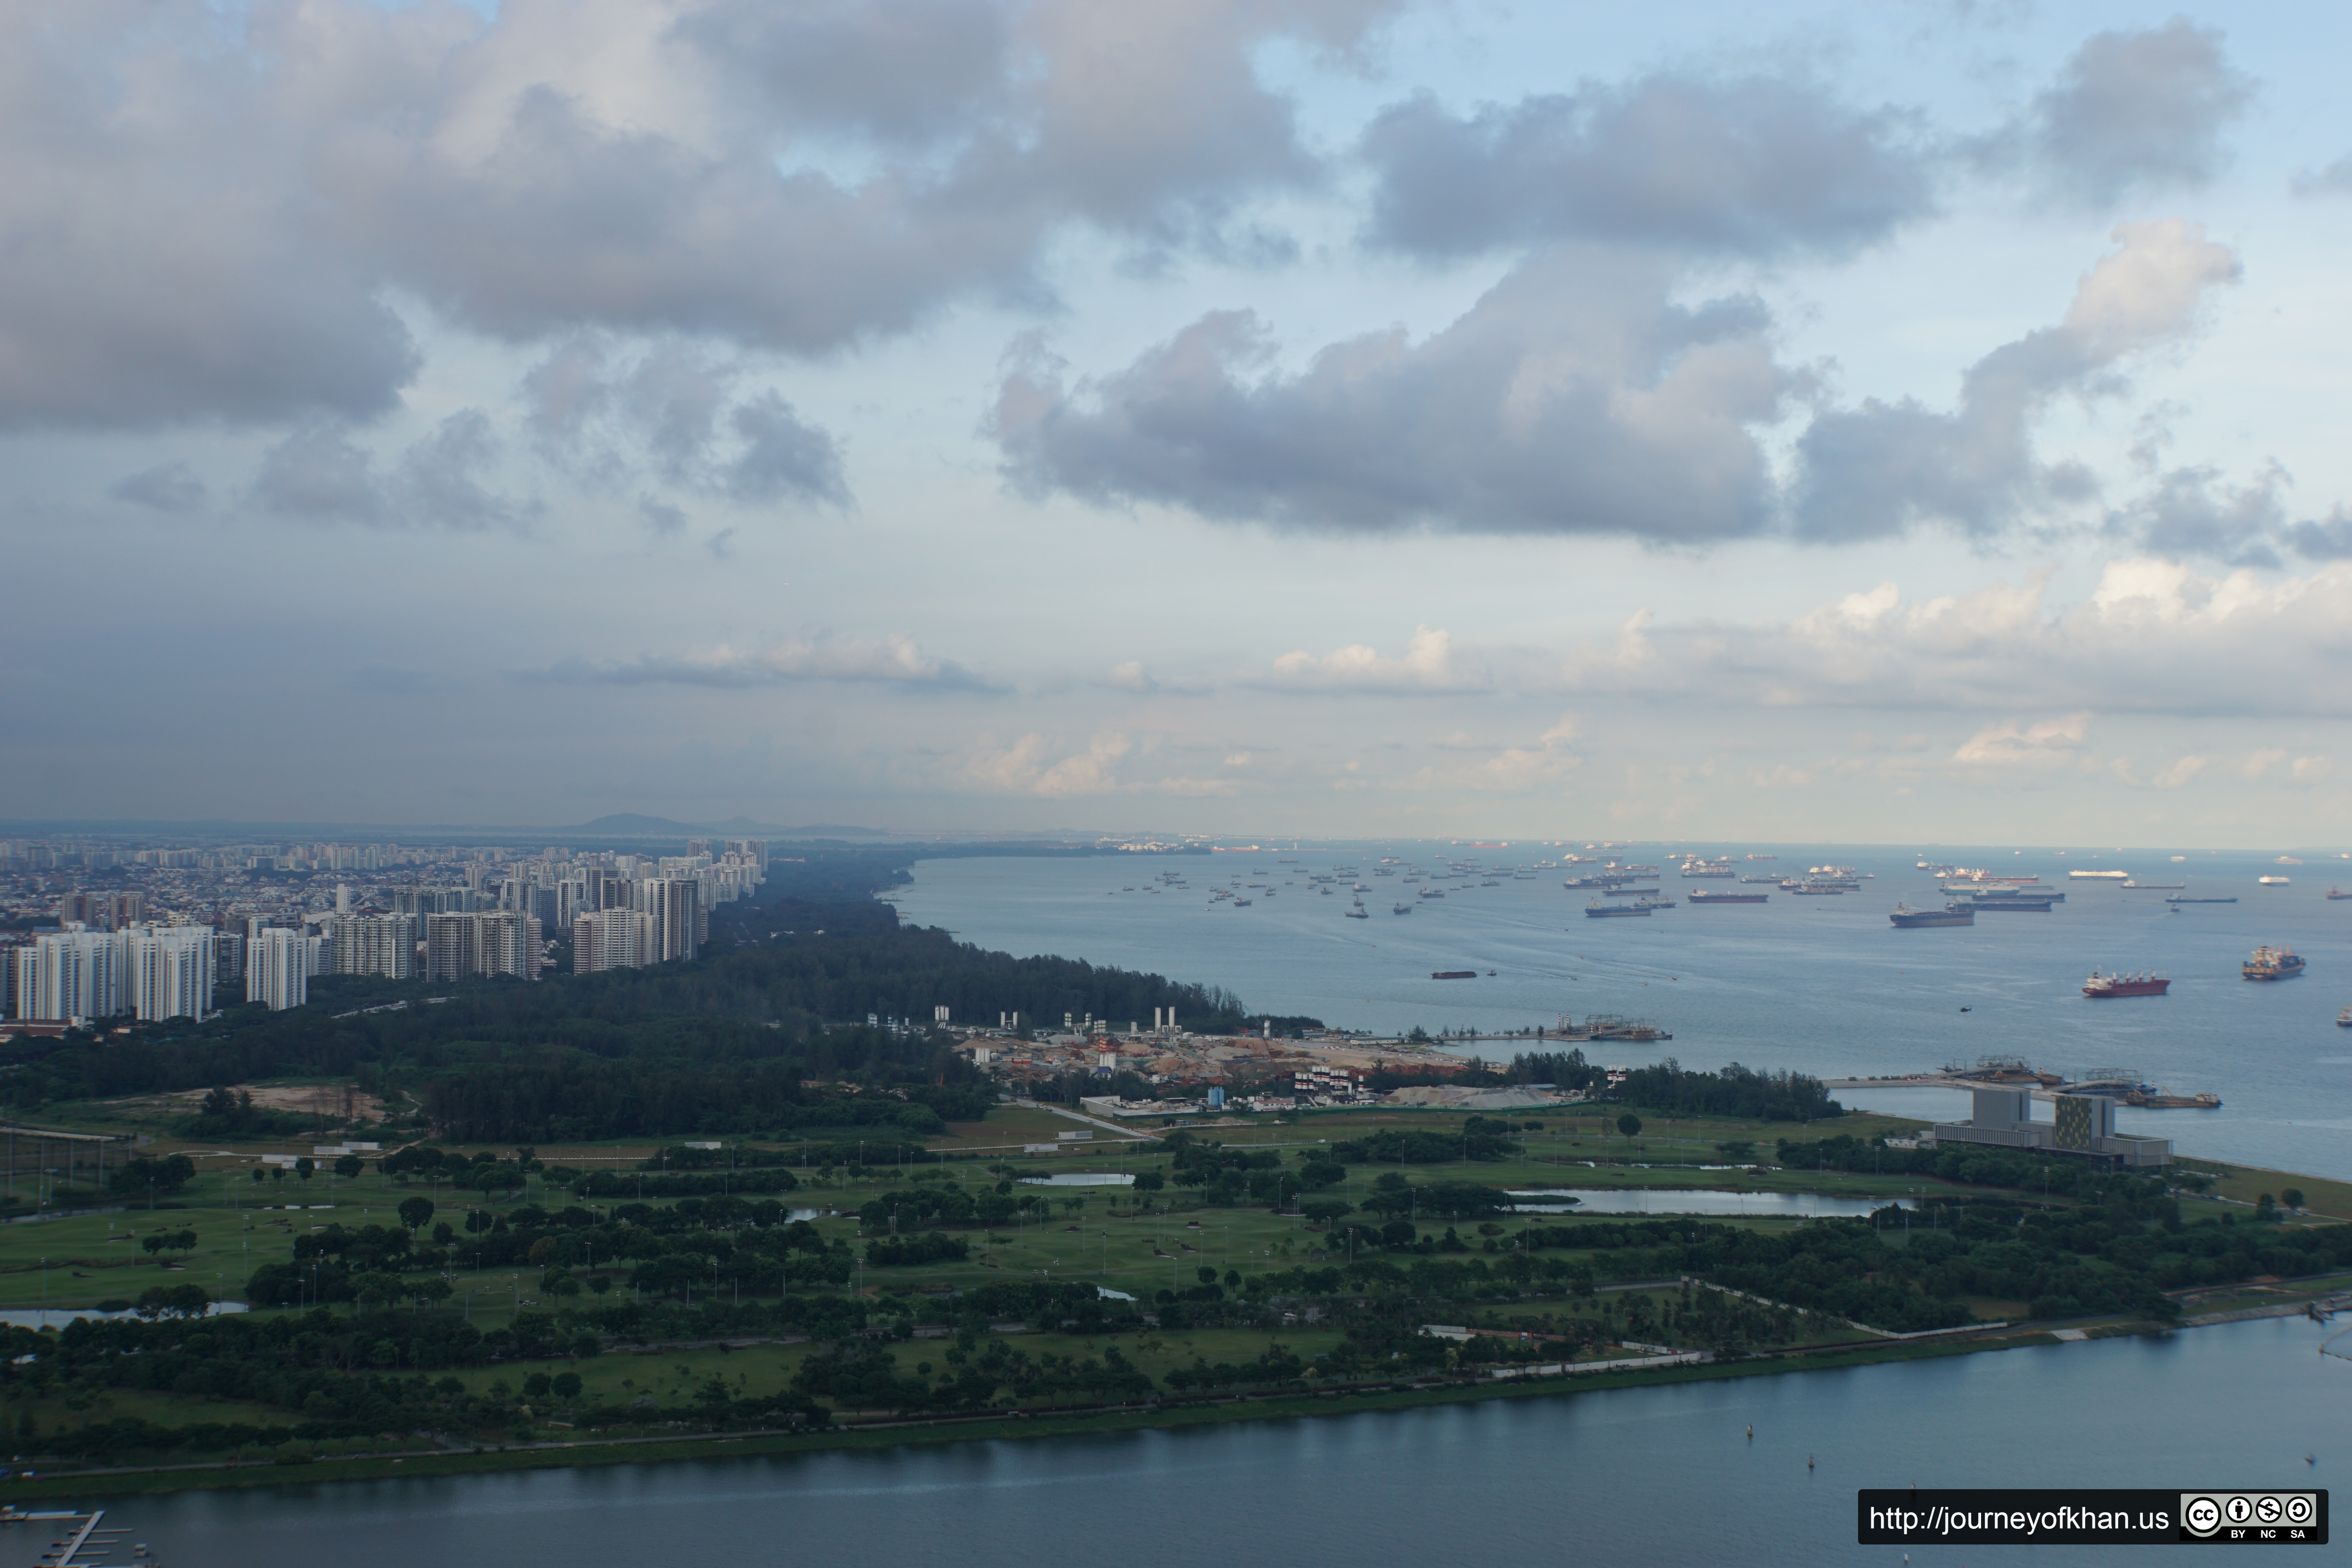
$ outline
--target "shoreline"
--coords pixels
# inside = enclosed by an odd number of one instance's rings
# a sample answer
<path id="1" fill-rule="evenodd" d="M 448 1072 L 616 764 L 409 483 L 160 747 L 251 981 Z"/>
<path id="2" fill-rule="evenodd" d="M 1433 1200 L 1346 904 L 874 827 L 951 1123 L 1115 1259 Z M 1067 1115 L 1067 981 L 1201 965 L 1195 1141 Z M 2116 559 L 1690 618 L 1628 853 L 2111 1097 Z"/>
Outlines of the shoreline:
<path id="1" fill-rule="evenodd" d="M 2100 1319 L 2039 1326 L 2009 1325 L 1971 1339 L 1845 1345 L 1630 1371 L 1410 1384 L 1360 1391 L 1291 1392 L 1133 1406 L 924 1417 L 866 1423 L 817 1431 L 756 1430 L 587 1440 L 466 1450 L 422 1449 L 290 1463 L 217 1463 L 83 1471 L 0 1481 L 0 1504 L 22 1508 L 46 1503 L 233 1489 L 731 1458 L 1106 1434 L 1345 1415 L 1745 1377 L 1786 1374 L 2175 1331 L 2263 1319 L 2303 1315 L 2314 1295 L 2305 1300 L 2189 1317 L 2171 1325 L 2147 1319 Z"/>

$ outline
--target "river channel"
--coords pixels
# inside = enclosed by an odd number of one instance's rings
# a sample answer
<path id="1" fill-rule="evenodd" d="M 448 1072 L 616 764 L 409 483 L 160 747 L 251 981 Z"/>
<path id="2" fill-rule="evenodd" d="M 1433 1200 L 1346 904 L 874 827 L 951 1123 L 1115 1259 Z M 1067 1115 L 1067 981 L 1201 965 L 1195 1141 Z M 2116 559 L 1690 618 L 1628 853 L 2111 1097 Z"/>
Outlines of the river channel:
<path id="1" fill-rule="evenodd" d="M 128 1500 L 110 1516 L 173 1568 L 414 1568 L 420 1563 L 954 1563 L 959 1568 L 1030 1568 L 1042 1559 L 1185 1568 L 1211 1560 L 1354 1567 L 1476 1561 L 1484 1568 L 1584 1562 L 1667 1568 L 1710 1563 L 1760 1568 L 1901 1561 L 1900 1552 L 1854 1543 L 1854 1490 L 1872 1486 L 2329 1487 L 2352 1466 L 2352 1363 L 2314 1353 L 2330 1328 L 2286 1318 L 2132 1338 L 1864 1367 L 1188 1430 L 409 1481 L 400 1480 Z M 2210 1561 L 2194 1548 L 2067 1549 L 2066 1564 Z M 2057 1560 L 2047 1550 L 1966 1548 L 1929 1553 L 1947 1567 Z M 10 1531 L 0 1552 L 30 1540 Z"/>

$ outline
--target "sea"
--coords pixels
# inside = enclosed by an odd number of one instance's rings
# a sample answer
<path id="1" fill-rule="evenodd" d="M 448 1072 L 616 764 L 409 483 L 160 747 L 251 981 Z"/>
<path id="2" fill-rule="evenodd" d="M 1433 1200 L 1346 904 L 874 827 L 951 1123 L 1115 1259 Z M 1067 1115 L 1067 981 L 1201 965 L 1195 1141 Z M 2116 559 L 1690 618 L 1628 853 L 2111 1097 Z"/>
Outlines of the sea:
<path id="1" fill-rule="evenodd" d="M 2005 1056 L 2072 1078 L 2121 1075 L 2182 1094 L 2216 1093 L 2219 1110 L 2119 1110 L 2118 1131 L 2169 1138 L 2179 1153 L 2352 1181 L 2352 1030 L 2336 1023 L 2352 997 L 2352 900 L 2327 900 L 2332 884 L 2352 893 L 2352 859 L 2308 853 L 2300 864 L 2210 851 L 1853 847 L 1487 845 L 1415 841 L 1262 847 L 1210 854 L 952 858 L 921 861 L 892 897 L 903 919 L 1018 955 L 1054 953 L 1227 988 L 1260 1015 L 1312 1016 L 1338 1027 L 1500 1035 L 1604 1014 L 1654 1020 L 1671 1041 L 1584 1047 L 1602 1065 L 1727 1065 L 1845 1079 L 1931 1071 Z M 2067 896 L 2047 913 L 1979 912 L 1973 927 L 1895 930 L 1887 918 L 1898 902 L 1934 910 L 1945 900 L 1920 860 L 2037 877 Z M 1561 885 L 1612 858 L 1658 867 L 1676 906 L 1644 918 L 1587 919 L 1591 892 Z M 1868 874 L 1857 892 L 1821 897 L 1677 875 L 1664 848 L 1728 857 L 1748 876 L 1837 865 Z M 1930 1119 L 1966 1116 L 1966 1094 L 1938 1089 L 1842 1090 L 1843 1104 Z M 2092 971 L 2155 971 L 2173 982 L 2164 997 L 2091 1000 L 2081 990 Z M 2302 977 L 2263 984 L 2242 980 L 2239 964 L 2260 944 L 2290 945 L 2308 961 Z M 1767 891 L 1768 903 L 1692 907 L 1683 898 L 1690 889 Z M 1498 1060 L 1537 1043 L 1486 1038 L 1451 1048 Z M 2075 870 L 2126 869 L 2143 888 L 2068 878 Z M 1363 882 L 1367 920 L 1346 919 L 1351 882 Z M 1591 856 L 1591 863 L 1517 874 L 1567 853 Z M 1250 906 L 1210 899 L 1211 888 L 1238 886 Z M 1308 878 L 1354 870 L 1326 897 Z M 2173 894 L 2237 902 L 2167 904 Z M 1433 973 L 1463 969 L 1476 978 L 1436 981 Z"/>
<path id="2" fill-rule="evenodd" d="M 169 1568 L 412 1568 L 418 1563 L 583 1564 L 950 1562 L 961 1568 L 1026 1568 L 1045 1558 L 1173 1568 L 1216 1561 L 1360 1568 L 1461 1561 L 1504 1568 L 1590 1563 L 1636 1568 L 1899 1563 L 1898 1548 L 1855 1544 L 1858 1488 L 2328 1488 L 2352 1467 L 2352 1363 L 2313 1353 L 2337 1326 L 2277 1318 L 2177 1332 L 1830 1371 L 1583 1392 L 1402 1411 L 1032 1440 L 125 1498 L 105 1521 Z M 2210 1561 L 2205 1547 L 2053 1548 L 1913 1548 L 1921 1563 L 2135 1565 Z M 41 1525 L 0 1528 L 0 1552 L 28 1563 L 54 1532 Z"/>

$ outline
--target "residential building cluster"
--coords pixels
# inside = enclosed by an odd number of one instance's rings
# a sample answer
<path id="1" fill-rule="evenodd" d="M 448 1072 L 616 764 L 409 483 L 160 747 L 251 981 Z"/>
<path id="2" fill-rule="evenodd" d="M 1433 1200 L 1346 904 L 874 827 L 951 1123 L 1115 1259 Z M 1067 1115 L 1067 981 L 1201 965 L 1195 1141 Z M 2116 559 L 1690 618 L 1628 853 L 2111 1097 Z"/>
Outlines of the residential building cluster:
<path id="1" fill-rule="evenodd" d="M 684 854 L 353 843 L 184 846 L 79 838 L 0 840 L 0 1018 L 63 1025 L 108 1018 L 202 1018 L 235 1001 L 258 1002 L 275 1010 L 305 1005 L 312 978 L 338 973 L 445 980 L 499 975 L 535 981 L 570 942 L 572 968 L 581 973 L 695 957 L 708 941 L 712 908 L 751 894 L 765 878 L 769 847 L 757 839 L 692 839 Z"/>

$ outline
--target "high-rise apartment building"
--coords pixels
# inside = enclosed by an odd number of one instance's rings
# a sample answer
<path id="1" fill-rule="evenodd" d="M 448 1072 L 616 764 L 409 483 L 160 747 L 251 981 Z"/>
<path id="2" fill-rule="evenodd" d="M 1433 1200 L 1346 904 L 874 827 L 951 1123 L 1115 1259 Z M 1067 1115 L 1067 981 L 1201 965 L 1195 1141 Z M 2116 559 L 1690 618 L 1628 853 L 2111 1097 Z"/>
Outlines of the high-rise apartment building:
<path id="1" fill-rule="evenodd" d="M 509 975 L 534 982 L 539 976 L 542 943 L 541 928 L 537 919 L 511 910 L 429 915 L 426 923 L 426 978 L 436 980 L 453 980 L 477 975 Z"/>
<path id="2" fill-rule="evenodd" d="M 633 910 L 617 909 L 583 911 L 576 916 L 571 927 L 573 973 L 588 973 L 614 969 L 640 967 L 650 962 L 652 918 Z"/>
<path id="3" fill-rule="evenodd" d="M 331 954 L 333 973 L 409 978 L 416 974 L 416 920 L 411 915 L 355 916 L 340 915 L 324 923 L 332 938 Z"/>
<path id="4" fill-rule="evenodd" d="M 110 1016 L 124 1010 L 121 981 L 121 945 L 110 933 L 78 928 L 59 932 L 38 932 L 31 945 L 16 949 L 16 1016 L 23 1019 L 59 1021 Z"/>
<path id="5" fill-rule="evenodd" d="M 698 883 L 691 879 L 652 878 L 633 883 L 635 909 L 653 918 L 653 951 L 647 963 L 695 958 L 708 931 L 700 899 Z"/>
<path id="6" fill-rule="evenodd" d="M 327 943 L 324 938 L 306 936 L 298 931 L 276 927 L 265 929 L 247 940 L 246 960 L 247 1000 L 262 1002 L 273 1011 L 303 1005 L 307 1001 L 307 981 L 317 970 Z"/>
<path id="7" fill-rule="evenodd" d="M 184 1016 L 200 1020 L 212 1014 L 215 970 L 213 932 L 209 927 L 139 925 L 119 934 L 125 1007 L 142 1022 Z"/>

